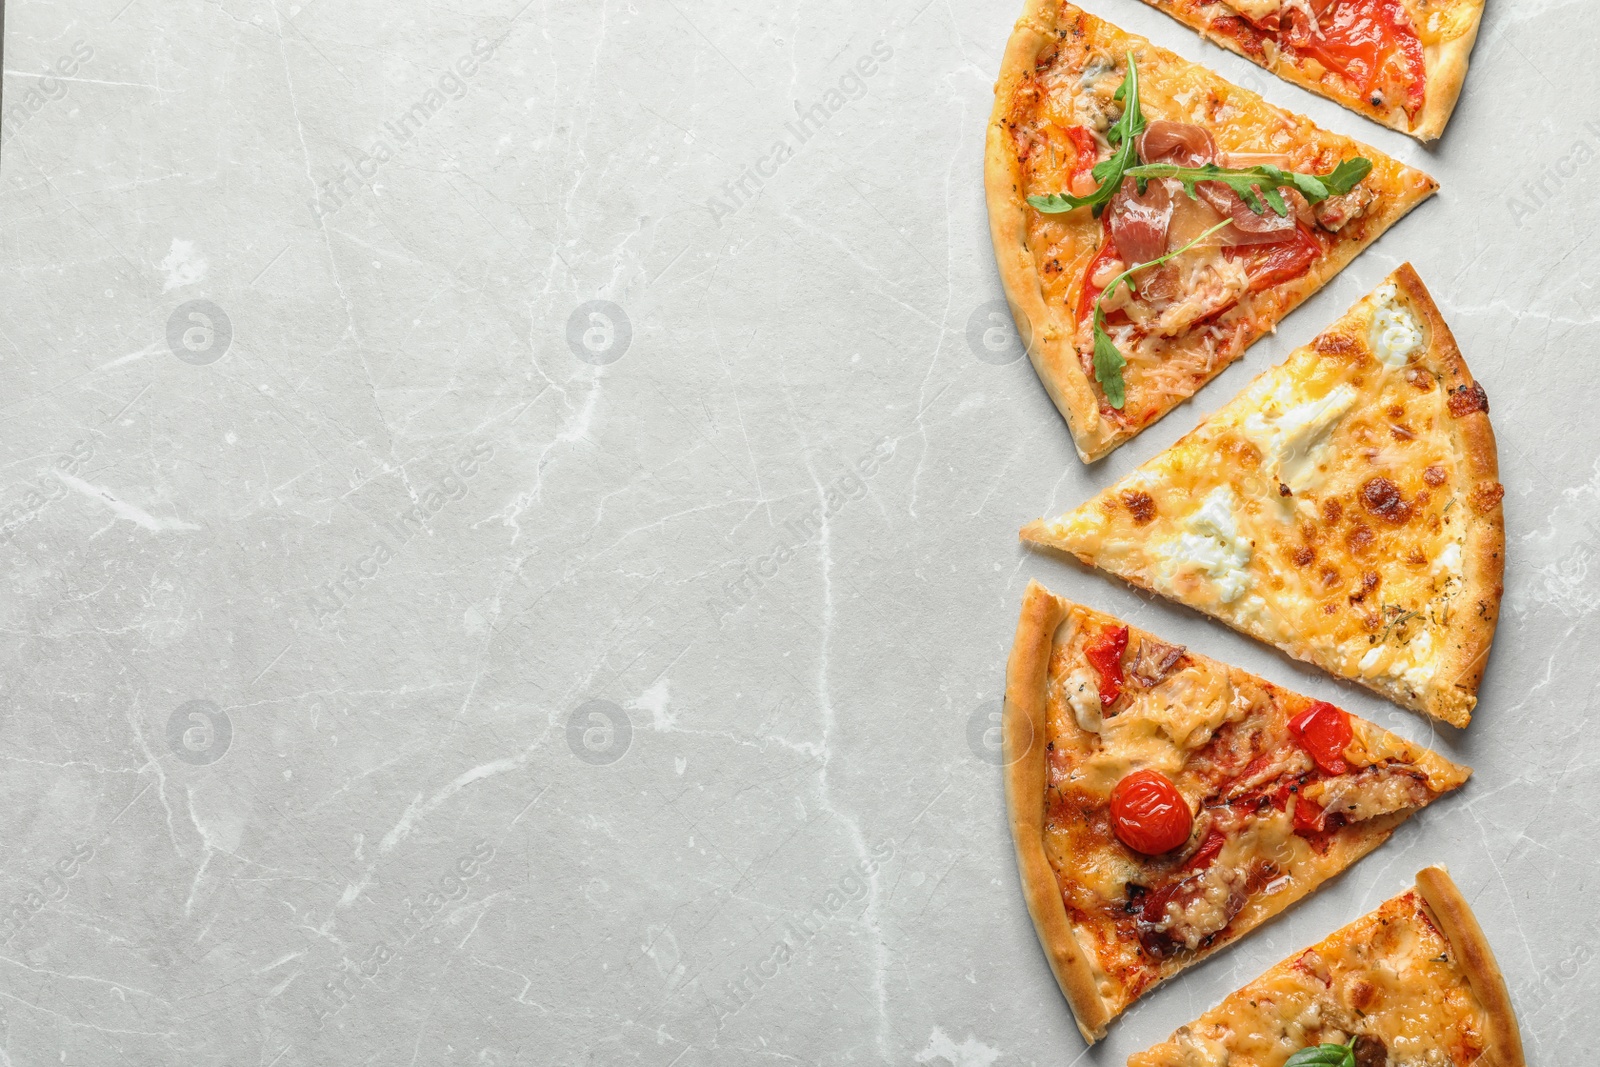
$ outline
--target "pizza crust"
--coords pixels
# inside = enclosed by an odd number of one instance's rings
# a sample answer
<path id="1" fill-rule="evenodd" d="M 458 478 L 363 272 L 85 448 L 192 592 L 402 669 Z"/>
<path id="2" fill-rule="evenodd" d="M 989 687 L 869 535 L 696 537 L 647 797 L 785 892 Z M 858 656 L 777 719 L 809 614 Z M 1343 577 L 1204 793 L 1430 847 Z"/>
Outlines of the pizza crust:
<path id="1" fill-rule="evenodd" d="M 1110 452 L 1118 443 L 1113 428 L 1099 415 L 1097 398 L 1079 364 L 1069 335 L 1048 311 L 1028 237 L 1027 206 L 1021 187 L 1022 180 L 1005 122 L 1016 90 L 1051 41 L 1060 0 L 1029 0 L 1007 43 L 995 89 L 995 102 L 987 132 L 984 177 L 991 236 L 1003 290 L 1029 359 L 1053 403 L 1067 421 L 1081 459 L 1088 463 Z"/>
<path id="2" fill-rule="evenodd" d="M 1043 741 L 1048 731 L 1047 694 L 1048 669 L 1055 634 L 1066 614 L 1064 604 L 1038 583 L 1031 581 L 1024 595 L 1022 611 L 1008 665 L 1002 729 L 1007 808 L 1024 896 L 1040 941 L 1057 982 L 1072 1009 L 1081 1034 L 1090 1045 L 1104 1035 L 1112 1014 L 1100 993 L 1093 956 L 1081 944 L 1065 911 L 1060 886 L 1042 845 L 1047 755 Z"/>
<path id="3" fill-rule="evenodd" d="M 1034 68 L 1041 54 L 1053 44 L 1061 18 L 1087 14 L 1064 0 L 1029 0 L 1007 44 L 998 77 L 985 148 L 985 190 L 996 262 L 1005 295 L 1029 359 L 1054 404 L 1067 421 L 1082 462 L 1098 461 L 1150 424 L 1118 429 L 1100 415 L 1098 398 L 1071 342 L 1075 325 L 1046 304 L 1028 232 L 1029 210 L 1006 122 L 1017 87 Z M 1240 306 L 1257 306 L 1260 319 L 1245 330 L 1234 360 L 1343 269 L 1364 249 L 1439 188 L 1433 179 L 1421 174 L 1421 186 L 1385 189 L 1384 209 L 1364 217 L 1370 238 L 1358 241 L 1339 241 L 1296 280 L 1245 296 Z M 1154 60 L 1162 64 L 1194 65 L 1138 36 L 1110 27 L 1124 36 L 1141 64 Z M 1207 76 L 1225 84 L 1236 98 L 1280 112 L 1299 124 L 1312 125 L 1304 118 L 1273 107 L 1261 98 L 1206 71 Z M 1192 388 L 1196 392 L 1234 361 L 1221 359 Z M 1349 144 L 1362 155 L 1377 162 L 1389 157 L 1352 139 Z"/>
<path id="4" fill-rule="evenodd" d="M 1418 872 L 1416 885 L 1436 924 L 1455 950 L 1457 960 L 1484 1012 L 1489 1044 L 1479 1062 L 1487 1067 L 1526 1067 L 1519 1029 L 1502 973 L 1480 926 L 1466 901 L 1444 867 L 1435 865 Z"/>
<path id="5" fill-rule="evenodd" d="M 1490 653 L 1503 592 L 1505 534 L 1495 437 L 1486 409 L 1474 411 L 1452 420 L 1455 441 L 1467 470 L 1469 481 L 1463 488 L 1467 510 L 1466 539 L 1463 548 L 1463 588 L 1457 597 L 1463 616 L 1448 628 L 1449 643 L 1440 655 L 1435 684 L 1423 695 L 1421 711 L 1457 727 L 1466 727 L 1477 702 L 1476 696 Z M 1404 291 L 1414 312 L 1425 321 L 1433 369 L 1441 375 L 1440 385 L 1449 393 L 1477 387 L 1449 327 L 1414 268 L 1406 262 L 1391 277 L 1398 290 Z"/>
<path id="6" fill-rule="evenodd" d="M 1426 48 L 1424 59 L 1427 80 L 1425 101 L 1414 128 L 1403 131 L 1423 142 L 1433 142 L 1441 136 L 1459 100 L 1469 65 L 1469 61 L 1479 30 L 1485 0 L 1475 0 L 1470 27 L 1460 36 L 1444 43 Z"/>

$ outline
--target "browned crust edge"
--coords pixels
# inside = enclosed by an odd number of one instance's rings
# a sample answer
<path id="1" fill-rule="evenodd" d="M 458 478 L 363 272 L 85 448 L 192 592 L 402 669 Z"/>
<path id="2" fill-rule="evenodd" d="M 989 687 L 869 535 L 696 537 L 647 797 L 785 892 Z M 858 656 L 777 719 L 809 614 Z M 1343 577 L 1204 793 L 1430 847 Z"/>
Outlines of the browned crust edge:
<path id="1" fill-rule="evenodd" d="M 1046 751 L 1042 740 L 1048 733 L 1046 685 L 1055 632 L 1066 616 L 1066 605 L 1035 581 L 1026 590 L 1008 667 L 1001 734 L 1007 807 L 1024 897 L 1048 963 L 1086 1041 L 1091 1044 L 1104 1036 L 1111 1014 L 1097 987 L 1090 955 L 1078 939 L 1063 905 L 1060 886 L 1043 848 L 1043 822 L 1046 793 Z"/>
<path id="2" fill-rule="evenodd" d="M 1133 429 L 1115 430 L 1101 417 L 1095 393 L 1071 348 L 1070 332 L 1059 330 L 1045 302 L 1032 252 L 1028 244 L 1026 204 L 1020 189 L 1021 179 L 1005 126 L 1012 98 L 1019 83 L 1033 67 L 1041 50 L 1050 43 L 1061 13 L 1082 14 L 1122 33 L 1133 50 L 1154 52 L 1166 62 L 1198 66 L 1063 0 L 1029 0 L 1007 43 L 995 89 L 995 101 L 987 129 L 985 155 L 985 192 L 996 262 L 1005 295 L 1029 359 L 1051 399 L 1066 420 L 1081 460 L 1087 464 L 1100 459 L 1169 414 L 1176 403 L 1151 422 Z M 1294 286 L 1276 289 L 1284 304 L 1271 320 L 1250 331 L 1235 360 L 1421 203 L 1437 191 L 1438 182 L 1425 174 L 1428 183 L 1418 191 L 1395 197 L 1387 210 L 1371 217 L 1371 231 L 1364 241 L 1337 244 L 1331 253 L 1319 259 Z M 1205 76 L 1228 85 L 1245 97 L 1262 98 L 1201 67 Z M 1232 361 L 1219 363 L 1191 392 L 1191 397 L 1230 365 Z M 1361 142 L 1347 138 L 1359 153 L 1369 158 L 1389 158 Z"/>
<path id="3" fill-rule="evenodd" d="M 1422 710 L 1456 727 L 1468 726 L 1494 638 L 1503 593 L 1505 534 L 1496 441 L 1487 410 L 1478 410 L 1450 420 L 1455 442 L 1466 464 L 1470 483 L 1457 487 L 1468 516 L 1463 554 L 1463 590 L 1457 595 L 1461 617 L 1451 620 L 1449 646 L 1442 652 L 1436 677 L 1442 679 L 1424 696 Z M 1430 341 L 1429 352 L 1446 393 L 1477 386 L 1448 324 L 1413 267 L 1406 262 L 1390 276 L 1397 289 L 1404 292 L 1415 313 L 1426 320 Z M 1493 504 L 1480 511 L 1474 502 L 1493 498 Z"/>
<path id="4" fill-rule="evenodd" d="M 1452 945 L 1458 962 L 1485 1013 L 1489 1043 L 1483 1062 L 1490 1067 L 1526 1067 L 1519 1028 L 1502 973 L 1480 926 L 1466 901 L 1444 867 L 1431 865 L 1418 873 L 1416 884 L 1436 923 Z"/>
<path id="5" fill-rule="evenodd" d="M 1081 460 L 1088 464 L 1113 450 L 1118 442 L 1114 431 L 1099 415 L 1098 403 L 1074 356 L 1065 375 L 1056 373 L 1052 365 L 1060 361 L 1060 349 L 1071 340 L 1057 331 L 1045 301 L 1028 238 L 1027 209 L 1021 190 L 1021 177 L 1005 124 L 1017 86 L 1033 68 L 1041 51 L 1051 42 L 1060 0 L 1029 0 L 1008 41 L 996 83 L 995 99 L 986 137 L 984 180 L 992 243 L 1003 290 L 1031 363 L 1051 399 L 1067 422 Z"/>
<path id="6" fill-rule="evenodd" d="M 1329 100 L 1378 124 L 1405 134 L 1425 143 L 1434 141 L 1443 133 L 1459 100 L 1473 47 L 1480 28 L 1484 0 L 1477 0 L 1470 28 L 1455 39 L 1425 49 L 1426 96 L 1423 108 L 1414 124 L 1408 124 L 1395 116 L 1358 99 L 1337 95 L 1281 54 L 1270 64 L 1247 52 L 1236 39 L 1213 30 L 1210 24 L 1176 10 L 1169 0 L 1143 0 L 1147 5 L 1161 11 L 1214 44 L 1244 58 L 1284 81 Z"/>
<path id="7" fill-rule="evenodd" d="M 1428 82 L 1424 107 L 1414 128 L 1406 132 L 1423 142 L 1432 142 L 1441 136 L 1457 105 L 1468 71 L 1470 56 L 1480 29 L 1485 0 L 1477 0 L 1470 27 L 1458 37 L 1426 50 L 1425 63 Z"/>

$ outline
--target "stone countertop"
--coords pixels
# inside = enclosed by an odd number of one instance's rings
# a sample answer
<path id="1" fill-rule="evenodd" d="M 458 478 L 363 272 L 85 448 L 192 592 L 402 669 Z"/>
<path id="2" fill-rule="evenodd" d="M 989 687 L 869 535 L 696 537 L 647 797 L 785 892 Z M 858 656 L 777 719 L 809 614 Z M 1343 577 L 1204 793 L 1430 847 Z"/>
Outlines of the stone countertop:
<path id="1" fill-rule="evenodd" d="M 1600 614 L 1600 422 L 1594 415 L 1600 75 L 1577 0 L 1492 0 L 1454 125 L 1428 150 L 1220 52 L 1135 0 L 1092 0 L 1093 11 L 1438 176 L 1444 188 L 1196 398 L 1094 469 L 1083 467 L 1004 317 L 984 213 L 980 160 L 993 79 L 1020 0 L 718 4 L 691 0 L 399 5 L 363 0 L 93 0 L 71 5 L 13 2 L 6 28 L 0 497 L 5 572 L 0 1062 L 29 1065 L 1119 1064 L 1272 963 L 1446 863 L 1482 919 L 1512 986 L 1532 1063 L 1577 1067 L 1599 995 L 1600 745 L 1594 730 Z M 1473 727 L 1441 729 L 1180 610 L 1017 543 L 1023 521 L 1072 506 L 1169 444 L 1409 258 L 1433 289 L 1494 406 L 1509 536 L 1505 612 Z M 1030 579 L 1360 714 L 1477 768 L 1467 788 L 1405 824 L 1389 844 L 1286 916 L 1143 1000 L 1087 1055 L 1045 964 L 1019 894 L 991 730 L 1021 590 Z"/>

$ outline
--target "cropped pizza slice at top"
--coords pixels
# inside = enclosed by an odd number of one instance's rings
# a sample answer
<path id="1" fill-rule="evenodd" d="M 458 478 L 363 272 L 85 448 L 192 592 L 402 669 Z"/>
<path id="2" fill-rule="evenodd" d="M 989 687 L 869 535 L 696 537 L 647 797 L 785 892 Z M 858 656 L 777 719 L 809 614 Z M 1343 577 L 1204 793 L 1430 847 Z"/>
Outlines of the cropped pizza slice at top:
<path id="1" fill-rule="evenodd" d="M 1102 1037 L 1109 1021 L 1150 988 L 1242 936 L 1378 846 L 1407 816 L 1463 783 L 1471 772 L 1324 702 L 1311 700 L 1056 596 L 1034 582 L 1027 591 L 1008 669 L 1003 731 L 1008 808 L 1026 900 L 1055 975 L 1088 1041 Z"/>
<path id="2" fill-rule="evenodd" d="M 993 245 L 1007 298 L 1035 370 L 1067 422 L 1085 462 L 1107 454 L 1187 398 L 1438 187 L 1432 179 L 1364 145 L 1329 132 L 1061 0 L 1030 0 L 1007 46 L 988 132 L 985 177 Z"/>
<path id="3" fill-rule="evenodd" d="M 1324 96 L 1389 127 L 1427 142 L 1436 139 L 1443 131 L 1458 101 L 1482 15 L 1485 0 L 1144 0 L 1218 44 L 1254 62 L 1286 80 Z"/>
<path id="4" fill-rule="evenodd" d="M 1127 1067 L 1297 1067 L 1301 1064 L 1343 1064 L 1357 1067 L 1414 1064 L 1442 1067 L 1526 1067 L 1519 1030 L 1504 980 L 1476 918 L 1446 871 L 1436 865 L 1418 873 L 1416 886 L 1261 975 L 1161 1044 L 1129 1058 Z"/>
<path id="5" fill-rule="evenodd" d="M 1083 561 L 1204 612 L 1299 659 L 1367 686 L 1397 703 L 1462 727 L 1469 721 L 1495 628 L 1502 591 L 1504 534 L 1495 444 L 1484 390 L 1474 381 L 1445 322 L 1415 272 L 1406 264 L 1319 337 L 1258 378 L 1187 436 L 1091 501 L 1053 521 L 1035 521 L 1022 530 L 1023 539 L 1072 552 Z"/>

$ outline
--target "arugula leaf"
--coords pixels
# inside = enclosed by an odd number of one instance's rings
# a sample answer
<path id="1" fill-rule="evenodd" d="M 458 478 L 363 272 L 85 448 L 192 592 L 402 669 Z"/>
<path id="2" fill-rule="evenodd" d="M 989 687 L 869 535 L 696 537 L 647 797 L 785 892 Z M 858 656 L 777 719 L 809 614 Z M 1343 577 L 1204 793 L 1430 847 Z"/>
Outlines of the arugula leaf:
<path id="1" fill-rule="evenodd" d="M 1180 180 L 1191 199 L 1196 198 L 1195 184 L 1200 181 L 1220 181 L 1236 191 L 1255 214 L 1264 214 L 1267 204 L 1282 217 L 1290 212 L 1278 189 L 1285 187 L 1295 188 L 1312 204 L 1350 191 L 1372 171 L 1372 162 L 1362 156 L 1343 161 L 1328 175 L 1314 175 L 1288 171 L 1269 165 L 1243 169 L 1222 168 L 1213 163 L 1199 168 L 1186 168 L 1171 164 L 1140 164 L 1135 141 L 1149 126 L 1142 111 L 1136 63 L 1132 51 L 1127 53 L 1127 74 L 1112 98 L 1125 104 L 1121 118 L 1107 130 L 1107 139 L 1116 151 L 1090 170 L 1098 188 L 1084 198 L 1067 193 L 1028 196 L 1028 203 L 1043 214 L 1060 214 L 1088 205 L 1098 218 L 1128 176 L 1136 177 L 1141 194 L 1150 178 L 1171 177 Z"/>
<path id="2" fill-rule="evenodd" d="M 1107 141 L 1117 149 L 1111 156 L 1097 164 L 1091 171 L 1091 175 L 1099 184 L 1095 192 L 1086 197 L 1078 197 L 1067 193 L 1028 197 L 1028 203 L 1044 214 L 1063 213 L 1084 206 L 1091 206 L 1097 218 L 1121 186 L 1124 172 L 1137 161 L 1136 139 L 1148 127 L 1141 108 L 1136 62 L 1131 51 L 1127 55 L 1127 74 L 1112 98 L 1125 104 L 1122 116 L 1107 132 Z"/>
<path id="3" fill-rule="evenodd" d="M 1312 204 L 1349 191 L 1370 173 L 1373 163 L 1364 157 L 1355 157 L 1340 163 L 1330 174 L 1317 175 L 1286 171 L 1271 164 L 1242 169 L 1222 168 L 1213 163 L 1198 167 L 1187 167 L 1165 163 L 1143 164 L 1125 169 L 1124 176 L 1137 179 L 1141 193 L 1149 179 L 1171 178 L 1180 182 L 1191 199 L 1197 198 L 1196 184 L 1203 181 L 1217 181 L 1234 190 L 1257 215 L 1265 213 L 1262 198 L 1280 216 L 1288 216 L 1289 210 L 1279 188 L 1294 188 Z"/>
<path id="4" fill-rule="evenodd" d="M 1108 400 L 1114 409 L 1121 410 L 1124 406 L 1126 398 L 1125 381 L 1123 370 L 1127 361 L 1105 330 L 1104 314 L 1097 302 L 1094 312 L 1094 337 L 1093 362 L 1096 381 L 1101 384 Z"/>
<path id="5" fill-rule="evenodd" d="M 1119 286 L 1126 284 L 1131 292 L 1138 292 L 1131 276 L 1136 272 L 1160 265 L 1182 254 L 1230 224 L 1232 220 L 1223 220 L 1182 246 L 1156 259 L 1133 265 L 1113 279 L 1102 291 L 1094 304 L 1093 357 L 1095 377 L 1113 408 L 1120 411 L 1124 406 L 1126 395 L 1123 371 L 1127 361 L 1106 331 L 1103 302 L 1114 294 Z"/>
<path id="6" fill-rule="evenodd" d="M 1323 1044 L 1302 1049 L 1291 1056 L 1283 1067 L 1355 1067 L 1355 1059 L 1353 1049 L 1354 1037 L 1349 1044 Z"/>

